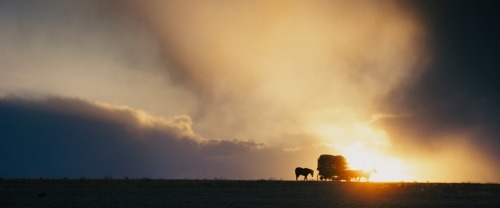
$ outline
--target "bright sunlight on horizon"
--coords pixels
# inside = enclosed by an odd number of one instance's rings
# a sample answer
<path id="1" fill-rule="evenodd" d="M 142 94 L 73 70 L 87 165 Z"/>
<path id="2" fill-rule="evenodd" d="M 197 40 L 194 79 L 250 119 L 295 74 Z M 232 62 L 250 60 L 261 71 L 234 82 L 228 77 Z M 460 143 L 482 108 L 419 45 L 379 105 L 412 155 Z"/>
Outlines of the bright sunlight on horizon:
<path id="1" fill-rule="evenodd" d="M 339 155 L 346 157 L 350 169 L 355 170 L 361 170 L 369 172 L 374 171 L 370 177 L 370 181 L 385 182 L 414 181 L 418 179 L 409 172 L 409 168 L 413 165 L 406 163 L 395 155 L 391 155 L 387 152 L 391 145 L 389 135 L 385 132 L 371 127 L 369 123 L 357 123 L 348 128 L 347 127 L 341 128 L 330 127 L 324 124 L 315 127 L 321 137 L 328 138 L 343 138 L 345 142 L 325 144 L 337 150 Z M 425 180 L 421 178 L 418 180 Z"/>

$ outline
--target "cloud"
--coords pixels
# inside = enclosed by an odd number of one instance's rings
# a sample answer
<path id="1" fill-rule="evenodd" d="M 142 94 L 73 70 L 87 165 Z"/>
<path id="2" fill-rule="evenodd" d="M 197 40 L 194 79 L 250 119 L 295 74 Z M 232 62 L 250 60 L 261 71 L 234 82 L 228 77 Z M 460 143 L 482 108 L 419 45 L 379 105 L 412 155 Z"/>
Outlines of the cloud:
<path id="1" fill-rule="evenodd" d="M 260 1 L 211 2 L 199 1 L 194 4 L 182 1 L 107 1 L 71 2 L 50 1 L 42 3 L 35 2 L 31 5 L 19 3 L 6 3 L 0 28 L 5 34 L 2 38 L 0 61 L 3 65 L 0 80 L 0 90 L 9 94 L 34 93 L 81 98 L 125 105 L 168 117 L 181 114 L 190 116 L 199 132 L 210 138 L 254 139 L 266 143 L 295 143 L 283 135 L 319 135 L 310 126 L 316 123 L 326 123 L 338 126 L 365 120 L 377 106 L 377 101 L 409 76 L 417 73 L 423 47 L 421 41 L 424 30 L 416 17 L 395 2 L 371 3 L 312 1 L 308 2 Z M 319 138 L 326 141 L 332 138 Z"/>
<path id="2" fill-rule="evenodd" d="M 56 95 L 66 97 L 80 97 L 89 100 L 97 100 L 125 105 L 147 110 L 163 116 L 170 116 L 189 113 L 194 106 L 192 97 L 186 90 L 173 86 L 169 81 L 169 75 L 164 71 L 167 66 L 163 62 L 157 40 L 129 14 L 109 9 L 100 1 L 71 2 L 58 0 L 36 1 L 27 1 L 0 1 L 0 64 L 0 92 L 11 94 L 29 94 Z"/>
<path id="3" fill-rule="evenodd" d="M 443 155 L 447 158 L 456 153 L 477 159 L 497 157 L 497 107 L 495 64 L 497 59 L 482 59 L 494 55 L 494 41 L 485 42 L 482 36 L 466 42 L 475 44 L 478 39 L 486 49 L 459 41 L 469 29 L 446 21 L 456 17 L 455 11 L 441 9 L 451 14 L 441 16 L 416 9 L 420 3 L 400 1 L 369 2 L 317 1 L 80 1 L 0 1 L 0 98 L 2 102 L 2 141 L 9 145 L 2 148 L 1 175 L 74 177 L 139 176 L 180 178 L 288 176 L 295 166 L 314 166 L 318 155 L 352 149 L 366 153 L 372 151 L 403 160 L 411 160 L 421 154 L 448 152 L 444 144 L 456 138 L 468 138 L 455 148 L 462 150 Z M 467 13 L 473 20 L 496 13 Z M 475 73 L 483 66 L 489 69 L 490 73 Z M 490 31 L 484 33 L 492 40 L 498 36 Z M 478 30 L 489 25 L 476 24 Z"/>
<path id="4" fill-rule="evenodd" d="M 212 2 L 198 1 L 194 4 L 182 1 L 108 1 L 101 3 L 94 1 L 78 3 L 50 1 L 31 5 L 9 4 L 3 9 L 17 12 L 5 13 L 0 23 L 0 29 L 8 32 L 1 47 L 5 53 L 0 62 L 9 64 L 1 68 L 0 91 L 11 94 L 57 95 L 63 97 L 78 97 L 88 101 L 102 101 L 111 105 L 91 102 L 93 111 L 84 107 L 68 110 L 71 115 L 119 127 L 120 137 L 138 144 L 138 150 L 128 150 L 140 158 L 157 154 L 162 151 L 173 152 L 167 159 L 182 155 L 207 165 L 198 165 L 205 171 L 195 171 L 183 166 L 184 176 L 217 175 L 220 169 L 229 169 L 223 174 L 255 177 L 264 174 L 288 175 L 287 170 L 295 166 L 311 166 L 322 153 L 338 153 L 334 147 L 353 144 L 359 141 L 388 142 L 384 133 L 359 124 L 376 111 L 378 100 L 399 84 L 417 72 L 423 48 L 421 37 L 424 32 L 418 19 L 395 2 L 371 3 L 312 1 L 252 1 Z M 176 177 L 157 164 L 142 168 L 167 177 Z M 169 170 L 182 164 L 159 157 L 156 161 L 167 161 Z M 85 136 L 87 132 L 74 127 L 75 134 Z M 142 109 L 160 117 L 146 115 L 135 109 Z M 137 162 L 138 167 L 153 163 Z M 266 161 L 263 165 L 247 161 Z M 323 143 L 333 146 L 314 146 Z M 175 119 L 173 115 L 185 115 Z M 130 149 L 135 145 L 123 145 Z M 92 122 L 83 126 L 94 126 Z"/>
<path id="5" fill-rule="evenodd" d="M 5 177 L 102 177 L 106 176 L 115 177 L 159 177 L 172 178 L 195 177 L 203 178 L 216 177 L 229 177 L 233 175 L 216 171 L 225 161 L 210 162 L 207 156 L 222 156 L 230 154 L 255 151 L 263 145 L 252 142 L 234 141 L 221 141 L 205 139 L 193 132 L 191 120 L 188 116 L 179 116 L 169 119 L 155 117 L 141 111 L 122 106 L 116 106 L 109 104 L 93 103 L 79 99 L 52 97 L 37 99 L 25 99 L 6 96 L 0 100 L 1 130 L 0 176 Z"/>
<path id="6" fill-rule="evenodd" d="M 498 14 L 494 9 L 498 4 L 491 2 L 483 2 L 475 4 L 460 3 L 452 10 L 447 9 L 449 5 L 442 2 L 415 2 L 415 6 L 423 19 L 427 29 L 427 41 L 432 42 L 431 58 L 420 76 L 416 76 L 412 81 L 394 89 L 391 94 L 383 99 L 384 112 L 393 112 L 397 114 L 411 114 L 411 117 L 378 120 L 374 125 L 387 130 L 393 138 L 394 151 L 399 151 L 407 155 L 414 155 L 414 160 L 423 159 L 419 163 L 422 167 L 431 166 L 425 177 L 430 177 L 434 171 L 441 181 L 448 175 L 458 181 L 476 180 L 474 181 L 497 181 L 500 170 L 498 163 L 500 142 L 498 125 L 500 116 L 500 98 L 496 91 L 499 87 L 497 68 L 498 64 L 493 57 L 499 46 L 496 40 L 500 26 L 496 21 Z"/>
<path id="7" fill-rule="evenodd" d="M 0 135 L 0 177 L 12 178 L 27 177 L 75 178 L 82 177 L 94 178 L 109 177 L 198 178 L 255 178 L 282 177 L 289 178 L 287 172 L 291 173 L 297 162 L 314 161 L 315 155 L 307 152 L 287 153 L 280 148 L 274 148 L 251 140 L 209 139 L 195 133 L 189 116 L 177 116 L 169 119 L 153 116 L 143 111 L 124 106 L 91 102 L 74 98 L 52 97 L 26 98 L 5 96 L 0 99 L 1 128 Z M 275 167 L 275 163 L 280 163 L 280 167 Z"/>
<path id="8" fill-rule="evenodd" d="M 248 136 L 282 142 L 281 134 L 297 131 L 308 134 L 318 133 L 304 127 L 316 122 L 324 121 L 336 125 L 343 125 L 344 119 L 363 120 L 377 107 L 375 103 L 392 89 L 412 76 L 419 73 L 419 68 L 426 44 L 421 44 L 425 31 L 417 18 L 404 7 L 396 2 L 371 3 L 312 1 L 305 2 L 295 1 L 258 1 L 210 2 L 158 1 L 142 2 L 128 1 L 128 7 L 157 39 L 161 45 L 164 60 L 173 66 L 165 70 L 171 77 L 173 82 L 191 91 L 195 96 L 197 107 L 191 115 L 197 122 L 197 128 L 207 135 L 240 138 Z M 255 132 L 254 126 L 262 131 Z"/>
<path id="9" fill-rule="evenodd" d="M 421 180 L 434 181 L 473 182 L 496 182 L 499 180 L 498 175 L 500 168 L 496 160 L 500 156 L 498 150 L 498 141 L 496 138 L 497 133 L 491 132 L 485 125 L 471 123 L 470 126 L 457 126 L 452 124 L 442 123 L 438 120 L 431 120 L 421 115 L 415 115 L 411 117 L 402 117 L 394 119 L 384 119 L 377 121 L 376 126 L 384 129 L 391 134 L 391 147 L 390 152 L 394 155 L 400 155 L 400 159 L 411 165 L 409 173 L 414 177 Z"/>

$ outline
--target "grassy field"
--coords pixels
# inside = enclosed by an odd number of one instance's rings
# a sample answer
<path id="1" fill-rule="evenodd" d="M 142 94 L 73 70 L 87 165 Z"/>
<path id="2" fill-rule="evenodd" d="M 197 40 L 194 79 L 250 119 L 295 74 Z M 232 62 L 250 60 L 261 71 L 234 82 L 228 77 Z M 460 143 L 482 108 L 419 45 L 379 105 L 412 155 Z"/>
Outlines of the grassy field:
<path id="1" fill-rule="evenodd" d="M 446 183 L 375 183 L 333 182 L 315 181 L 305 182 L 270 180 L 242 181 L 224 180 L 90 180 L 10 180 L 2 179 L 0 183 L 0 207 L 4 208 L 15 207 L 427 207 L 500 207 L 500 184 Z"/>

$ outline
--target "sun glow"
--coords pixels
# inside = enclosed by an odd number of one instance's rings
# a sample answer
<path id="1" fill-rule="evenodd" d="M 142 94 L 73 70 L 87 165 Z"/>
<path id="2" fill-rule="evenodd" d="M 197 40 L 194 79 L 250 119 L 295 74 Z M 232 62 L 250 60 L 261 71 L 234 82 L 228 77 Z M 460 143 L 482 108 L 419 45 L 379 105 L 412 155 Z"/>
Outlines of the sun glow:
<path id="1" fill-rule="evenodd" d="M 348 161 L 350 169 L 359 170 L 370 171 L 375 170 L 370 177 L 370 181 L 384 181 L 388 182 L 399 181 L 411 181 L 415 179 L 408 172 L 407 164 L 405 164 L 403 160 L 389 156 L 374 149 L 367 148 L 363 144 L 359 143 L 354 144 L 349 146 L 343 147 L 337 146 L 342 155 L 346 157 Z"/>
<path id="2" fill-rule="evenodd" d="M 350 170 L 356 170 L 373 171 L 369 181 L 391 182 L 400 181 L 411 181 L 415 180 L 414 176 L 410 173 L 409 169 L 410 165 L 403 160 L 388 153 L 388 149 L 390 148 L 390 142 L 389 135 L 381 130 L 375 129 L 367 124 L 356 124 L 351 126 L 347 125 L 341 128 L 337 127 L 332 127 L 322 126 L 325 128 L 320 128 L 322 133 L 320 134 L 322 137 L 336 139 L 332 142 L 330 141 L 331 146 L 348 160 Z"/>

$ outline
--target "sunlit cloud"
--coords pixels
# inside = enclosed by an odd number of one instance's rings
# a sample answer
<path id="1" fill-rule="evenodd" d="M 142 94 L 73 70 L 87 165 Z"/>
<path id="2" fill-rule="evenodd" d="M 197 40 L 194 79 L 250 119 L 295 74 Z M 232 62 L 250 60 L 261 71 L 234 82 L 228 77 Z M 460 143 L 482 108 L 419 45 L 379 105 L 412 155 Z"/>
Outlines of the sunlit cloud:
<path id="1" fill-rule="evenodd" d="M 74 25 L 93 27 L 83 41 L 78 41 L 81 27 L 70 27 L 51 21 L 37 22 L 53 29 L 34 27 L 29 20 L 24 23 L 30 31 L 41 32 L 41 39 L 32 38 L 33 44 L 21 45 L 11 41 L 10 48 L 23 48 L 10 56 L 9 61 L 18 66 L 8 68 L 2 90 L 16 94 L 19 90 L 36 89 L 44 93 L 102 101 L 99 106 L 111 111 L 124 112 L 145 127 L 152 128 L 180 129 L 183 136 L 191 138 L 214 138 L 221 141 L 250 140 L 281 148 L 285 152 L 302 153 L 314 144 L 327 143 L 335 145 L 329 151 L 338 151 L 344 147 L 361 142 L 377 146 L 390 144 L 384 131 L 360 123 L 377 108 L 376 101 L 416 71 L 423 48 L 419 42 L 424 30 L 417 19 L 394 2 L 376 3 L 336 2 L 318 1 L 305 2 L 273 1 L 195 2 L 176 1 L 110 2 L 95 13 L 108 21 L 95 22 L 83 12 L 73 14 L 58 10 L 57 15 L 74 17 Z M 133 108 L 168 116 L 185 115 L 166 120 Z M 60 40 L 56 46 L 47 37 L 52 35 L 62 35 L 67 38 Z M 27 64 L 20 60 L 34 52 L 36 56 Z M 315 158 L 326 148 L 319 147 L 308 157 Z M 121 34 L 136 30 L 128 36 L 115 37 L 116 32 Z M 15 29 L 4 25 L 3 29 L 21 33 Z M 6 39 L 16 39 L 14 33 Z M 54 53 L 37 53 L 48 50 Z"/>
<path id="2" fill-rule="evenodd" d="M 478 158 L 476 150 L 467 150 L 465 143 L 455 144 L 456 152 L 447 149 L 448 145 L 440 145 L 429 141 L 444 141 L 443 134 L 470 141 L 476 137 L 467 130 L 432 128 L 423 125 L 424 121 L 418 111 L 388 104 L 395 92 L 416 81 L 425 70 L 432 52 L 426 40 L 429 31 L 422 17 L 405 2 L 394 1 L 374 2 L 334 1 L 130 1 L 104 1 L 70 2 L 48 0 L 43 2 L 33 1 L 31 5 L 1 2 L 0 13 L 0 100 L 10 100 L 13 95 L 29 101 L 19 102 L 54 112 L 66 111 L 79 118 L 93 118 L 95 122 L 106 121 L 131 128 L 118 128 L 123 134 L 130 133 L 141 141 L 166 137 L 172 147 L 158 143 L 154 158 L 161 158 L 162 148 L 176 153 L 175 147 L 186 151 L 199 164 L 203 162 L 233 171 L 212 170 L 208 165 L 203 167 L 212 177 L 224 171 L 224 176 L 255 177 L 286 177 L 295 166 L 314 168 L 319 154 L 340 154 L 346 156 L 353 169 L 379 169 L 372 179 L 379 181 L 445 180 L 446 168 L 438 165 L 451 161 L 453 153 Z M 171 167 L 183 166 L 175 177 L 201 177 L 198 171 L 170 161 Z M 482 160 L 480 169 L 488 180 L 496 180 L 487 169 L 489 163 Z M 470 170 L 449 179 L 457 180 L 477 176 L 476 172 Z M 261 166 L 248 160 L 275 160 L 282 168 L 267 162 Z M 432 157 L 443 157 L 434 162 L 415 156 L 428 153 Z M 171 170 L 160 172 L 173 177 Z M 440 151 L 426 152 L 434 147 Z"/>
<path id="3" fill-rule="evenodd" d="M 196 112 L 197 128 L 208 135 L 245 137 L 247 135 L 281 141 L 280 135 L 273 135 L 268 132 L 292 132 L 314 122 L 326 120 L 331 123 L 333 117 L 323 118 L 332 112 L 346 119 L 356 119 L 373 110 L 375 100 L 384 95 L 418 69 L 414 66 L 419 63 L 422 47 L 420 40 L 423 31 L 417 19 L 394 3 L 373 4 L 369 3 L 313 1 L 309 2 L 253 1 L 242 1 L 213 3 L 200 1 L 195 4 L 182 1 L 154 1 L 143 3 L 130 2 L 141 19 L 161 41 L 166 59 L 177 66 L 168 70 L 176 80 L 196 93 L 201 104 Z M 244 128 L 246 126 L 257 127 L 260 131 Z M 230 126 L 233 131 L 217 126 Z M 334 123 L 339 123 L 338 118 L 334 118 Z"/>

